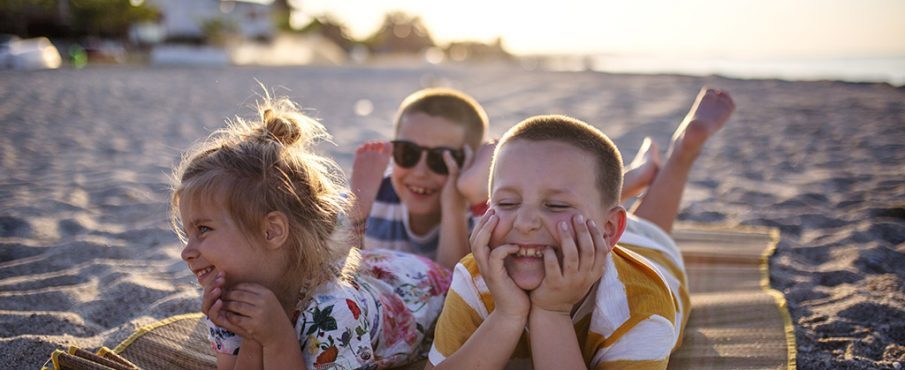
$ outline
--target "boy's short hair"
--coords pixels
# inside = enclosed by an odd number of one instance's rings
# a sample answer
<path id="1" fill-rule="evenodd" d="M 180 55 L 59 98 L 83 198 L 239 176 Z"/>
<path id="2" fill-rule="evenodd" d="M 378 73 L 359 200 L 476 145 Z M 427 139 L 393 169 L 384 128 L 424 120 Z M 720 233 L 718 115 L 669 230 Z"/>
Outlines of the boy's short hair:
<path id="1" fill-rule="evenodd" d="M 400 105 L 395 121 L 396 132 L 398 135 L 399 125 L 403 117 L 408 114 L 420 112 L 431 116 L 445 118 L 457 124 L 465 126 L 466 132 L 466 142 L 474 151 L 480 146 L 488 127 L 488 119 L 484 110 L 477 101 L 460 91 L 448 88 L 427 88 L 415 92 L 404 99 Z"/>
<path id="2" fill-rule="evenodd" d="M 598 186 L 601 192 L 601 199 L 607 208 L 618 203 L 622 187 L 623 175 L 622 157 L 614 143 L 598 129 L 586 123 L 571 117 L 560 115 L 542 115 L 528 118 L 515 125 L 504 134 L 496 148 L 495 158 L 498 153 L 508 142 L 516 140 L 541 141 L 555 141 L 571 145 L 593 156 L 596 160 L 598 169 L 596 174 Z"/>

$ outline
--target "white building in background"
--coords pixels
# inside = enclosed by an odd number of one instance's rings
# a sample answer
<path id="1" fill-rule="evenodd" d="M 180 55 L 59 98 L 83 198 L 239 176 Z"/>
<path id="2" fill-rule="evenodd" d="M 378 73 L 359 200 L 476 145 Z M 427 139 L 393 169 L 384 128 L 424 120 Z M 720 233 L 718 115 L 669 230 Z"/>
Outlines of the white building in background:
<path id="1" fill-rule="evenodd" d="M 159 38 L 166 39 L 200 39 L 204 37 L 203 25 L 208 22 L 219 21 L 235 25 L 240 34 L 246 38 L 271 40 L 276 32 L 273 20 L 272 0 L 144 0 L 148 3 L 158 8 L 162 15 L 158 32 L 142 32 L 151 35 L 150 40 L 140 40 L 154 42 Z M 136 37 L 143 38 L 141 34 Z"/>

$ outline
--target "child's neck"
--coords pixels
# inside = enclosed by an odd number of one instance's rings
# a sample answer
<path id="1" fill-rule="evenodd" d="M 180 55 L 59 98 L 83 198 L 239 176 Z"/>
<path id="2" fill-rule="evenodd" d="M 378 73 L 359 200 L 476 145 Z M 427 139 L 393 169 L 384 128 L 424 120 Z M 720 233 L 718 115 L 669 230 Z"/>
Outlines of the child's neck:
<path id="1" fill-rule="evenodd" d="M 436 227 L 441 222 L 441 214 L 438 212 L 435 213 L 423 214 L 409 214 L 408 216 L 409 226 L 412 232 L 417 235 L 422 235 L 426 234 Z"/>
<path id="2" fill-rule="evenodd" d="M 297 279 L 286 279 L 288 282 L 276 292 L 279 301 L 287 316 L 291 318 L 297 307 L 299 296 L 299 292 L 301 288 L 301 284 L 294 281 Z"/>

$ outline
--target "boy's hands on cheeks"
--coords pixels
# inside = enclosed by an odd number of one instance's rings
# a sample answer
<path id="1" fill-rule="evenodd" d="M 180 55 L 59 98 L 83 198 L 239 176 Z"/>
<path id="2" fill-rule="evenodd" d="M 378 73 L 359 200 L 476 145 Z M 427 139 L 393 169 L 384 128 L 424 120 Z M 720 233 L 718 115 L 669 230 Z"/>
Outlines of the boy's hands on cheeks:
<path id="1" fill-rule="evenodd" d="M 499 221 L 499 217 L 495 215 L 495 211 L 491 208 L 483 215 L 471 234 L 470 241 L 472 252 L 482 276 L 494 299 L 494 311 L 504 315 L 509 318 L 520 319 L 523 325 L 526 320 L 532 306 L 527 293 L 517 286 L 508 273 L 504 265 L 504 261 L 506 257 L 517 252 L 519 248 L 517 245 L 507 244 L 501 245 L 491 249 L 488 244 L 493 231 Z"/>
<path id="2" fill-rule="evenodd" d="M 593 220 L 586 221 L 582 215 L 577 215 L 572 217 L 571 225 L 565 220 L 558 225 L 561 242 L 562 263 L 561 267 L 554 249 L 548 247 L 544 252 L 545 276 L 539 287 L 530 293 L 532 314 L 547 312 L 561 314 L 569 316 L 574 305 L 583 299 L 596 281 L 600 279 L 603 273 L 605 259 L 611 248 L 608 242 L 596 224 Z"/>
<path id="3" fill-rule="evenodd" d="M 250 283 L 240 283 L 231 289 L 227 290 L 209 307 L 208 316 L 213 323 L 246 339 L 251 339 L 265 347 L 286 343 L 291 344 L 297 341 L 293 328 L 282 306 L 272 291 L 258 284 Z"/>

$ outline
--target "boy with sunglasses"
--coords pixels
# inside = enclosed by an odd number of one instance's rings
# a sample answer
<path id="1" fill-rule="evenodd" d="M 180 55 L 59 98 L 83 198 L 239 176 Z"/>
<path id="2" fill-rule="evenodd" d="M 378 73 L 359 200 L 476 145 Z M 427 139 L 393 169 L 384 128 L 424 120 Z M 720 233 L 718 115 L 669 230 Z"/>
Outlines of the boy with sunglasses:
<path id="1" fill-rule="evenodd" d="M 398 111 L 395 122 L 395 139 L 389 142 L 370 142 L 359 147 L 356 152 L 350 184 L 357 201 L 351 215 L 351 220 L 362 240 L 364 248 L 385 248 L 415 253 L 434 260 L 451 269 L 468 251 L 468 225 L 472 220 L 468 202 L 456 187 L 461 170 L 468 167 L 472 154 L 482 144 L 488 125 L 487 116 L 482 107 L 471 97 L 456 90 L 444 88 L 429 88 L 417 91 L 403 100 Z M 391 157 L 394 161 L 388 175 L 384 176 Z"/>

